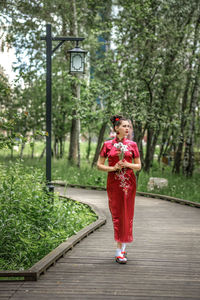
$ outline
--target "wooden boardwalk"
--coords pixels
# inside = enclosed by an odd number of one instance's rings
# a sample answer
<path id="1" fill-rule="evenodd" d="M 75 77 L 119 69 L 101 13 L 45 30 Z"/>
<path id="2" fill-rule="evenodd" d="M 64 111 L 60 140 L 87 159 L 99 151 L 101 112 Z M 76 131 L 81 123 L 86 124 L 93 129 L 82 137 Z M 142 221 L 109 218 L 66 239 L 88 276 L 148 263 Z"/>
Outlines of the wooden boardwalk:
<path id="1" fill-rule="evenodd" d="M 134 242 L 128 246 L 128 264 L 120 265 L 114 261 L 115 247 L 112 224 L 107 204 L 107 197 L 105 191 L 84 190 L 67 188 L 67 195 L 72 198 L 94 204 L 103 210 L 107 217 L 107 224 L 87 237 L 74 247 L 65 257 L 60 259 L 55 266 L 51 267 L 37 282 L 0 282 L 0 300 L 19 300 L 24 299 L 31 300 L 36 299 L 40 300 L 79 299 L 101 299 L 156 300 L 160 299 L 183 300 L 200 299 L 200 212 L 198 208 L 186 206 L 162 200 L 140 197 L 136 198 L 134 225 Z M 59 188 L 60 192 L 66 194 L 65 188 Z"/>

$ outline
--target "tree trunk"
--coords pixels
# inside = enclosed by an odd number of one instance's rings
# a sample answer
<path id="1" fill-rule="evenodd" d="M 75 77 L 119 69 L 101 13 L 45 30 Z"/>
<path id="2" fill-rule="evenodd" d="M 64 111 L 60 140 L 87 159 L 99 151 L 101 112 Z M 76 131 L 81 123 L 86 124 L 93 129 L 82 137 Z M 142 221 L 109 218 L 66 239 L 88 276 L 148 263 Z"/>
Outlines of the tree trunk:
<path id="1" fill-rule="evenodd" d="M 193 47 L 192 55 L 190 59 L 189 64 L 186 82 L 186 84 L 182 101 L 181 114 L 181 126 L 180 139 L 175 156 L 173 170 L 174 173 L 180 173 L 182 155 L 184 143 L 185 135 L 185 130 L 187 123 L 188 116 L 186 114 L 187 105 L 188 101 L 188 94 L 192 79 L 192 71 L 194 62 L 195 54 L 196 56 L 195 51 L 197 46 L 198 36 L 198 30 L 200 19 L 200 17 L 198 17 L 195 28 L 195 32 L 194 36 Z M 188 139 L 186 140 L 190 143 Z"/>
<path id="2" fill-rule="evenodd" d="M 59 158 L 62 158 L 63 156 L 64 150 L 63 143 L 63 139 L 61 138 L 59 138 L 59 147 L 60 145 L 59 150 Z"/>
<path id="3" fill-rule="evenodd" d="M 183 147 L 184 139 L 182 135 L 180 138 L 180 141 L 178 145 L 177 149 L 175 153 L 174 164 L 173 168 L 173 172 L 178 174 L 180 173 L 181 163 L 182 155 Z"/>
<path id="4" fill-rule="evenodd" d="M 43 149 L 39 159 L 40 160 L 43 158 L 46 150 L 46 144 L 45 147 Z"/>
<path id="5" fill-rule="evenodd" d="M 153 163 L 154 154 L 157 141 L 159 134 L 159 130 L 156 130 L 154 133 L 154 129 L 150 128 L 148 128 L 147 131 L 147 141 L 146 154 L 144 162 L 144 171 L 148 173 Z"/>
<path id="6" fill-rule="evenodd" d="M 77 161 L 77 165 L 80 169 L 81 160 L 80 145 L 80 132 L 81 128 L 80 119 L 79 117 L 77 120 L 77 150 L 78 154 Z M 76 89 L 76 93 L 78 103 L 80 100 L 80 84 L 77 84 Z"/>
<path id="7" fill-rule="evenodd" d="M 13 159 L 13 145 L 11 148 L 11 159 Z"/>
<path id="8" fill-rule="evenodd" d="M 21 145 L 20 155 L 20 159 L 21 161 L 23 157 L 24 147 L 25 149 L 25 144 L 23 141 Z"/>
<path id="9" fill-rule="evenodd" d="M 169 128 L 165 128 L 167 129 L 163 130 L 162 137 L 162 139 L 160 147 L 160 151 L 158 157 L 158 163 L 160 164 L 161 157 L 164 156 L 162 155 L 167 153 L 170 142 L 170 135 Z"/>
<path id="10" fill-rule="evenodd" d="M 144 162 L 144 171 L 149 172 L 149 170 L 151 166 L 151 144 L 153 136 L 153 130 L 149 128 L 147 130 L 147 139 L 146 150 L 146 154 Z"/>
<path id="11" fill-rule="evenodd" d="M 101 128 L 100 131 L 98 138 L 97 146 L 96 149 L 92 164 L 92 168 L 93 167 L 96 165 L 99 155 L 99 151 L 100 153 L 102 143 L 104 136 L 105 131 L 107 126 L 107 122 L 106 122 L 104 123 L 103 123 Z"/>
<path id="12" fill-rule="evenodd" d="M 63 144 L 63 150 L 62 157 L 64 157 L 65 153 L 65 148 L 66 142 L 66 138 L 65 136 L 62 142 Z"/>
<path id="13" fill-rule="evenodd" d="M 164 149 L 164 145 L 166 141 L 166 137 L 165 136 L 163 132 L 163 134 L 162 139 L 160 147 L 160 151 L 158 157 L 158 162 L 160 165 L 160 160 L 163 155 Z"/>
<path id="14" fill-rule="evenodd" d="M 69 154 L 68 161 L 69 159 L 69 162 L 73 164 L 77 162 L 77 139 L 78 141 L 77 136 L 77 119 L 73 118 L 72 121 L 70 136 Z M 73 114 L 74 116 L 75 112 L 75 110 Z"/>
<path id="15" fill-rule="evenodd" d="M 69 157 L 68 159 L 70 163 L 75 164 L 79 167 L 80 167 L 80 120 L 77 116 L 76 110 L 74 110 L 73 115 L 74 116 L 72 120 L 71 130 L 70 135 Z M 80 84 L 77 85 L 73 87 L 75 98 L 77 102 L 77 106 L 80 98 Z M 78 78 L 78 75 L 77 76 Z"/>
<path id="16" fill-rule="evenodd" d="M 54 146 L 53 147 L 54 157 L 58 159 L 59 158 L 58 147 L 59 140 L 57 136 L 55 136 L 54 139 Z"/>
<path id="17" fill-rule="evenodd" d="M 78 119 L 77 122 L 77 152 L 78 150 L 77 165 L 79 169 L 80 167 L 81 160 L 80 147 L 80 119 Z"/>
<path id="18" fill-rule="evenodd" d="M 80 132 L 80 121 L 77 117 L 77 114 L 75 109 L 73 113 L 74 118 L 72 119 L 72 123 L 71 127 L 70 136 L 69 156 L 68 158 L 69 162 L 73 164 L 77 164 L 78 167 L 80 167 L 80 138 L 79 140 Z M 74 36 L 78 36 L 78 25 L 77 18 L 76 1 L 72 0 L 71 3 L 72 18 L 71 21 L 71 35 Z M 74 84 L 72 87 L 72 91 L 74 96 L 77 102 L 80 98 L 80 85 Z M 77 76 L 79 79 L 78 75 Z"/>
<path id="19" fill-rule="evenodd" d="M 87 153 L 86 158 L 89 162 L 89 160 L 91 149 L 91 136 L 89 131 L 88 145 L 87 148 Z"/>
<path id="20" fill-rule="evenodd" d="M 181 121 L 180 132 L 180 136 L 178 146 L 175 155 L 174 161 L 173 172 L 178 174 L 180 173 L 182 154 L 184 142 L 185 129 L 187 122 L 186 110 L 188 101 L 188 95 L 191 79 L 191 70 L 192 66 L 190 63 L 190 72 L 188 72 L 187 77 L 186 84 L 183 97 L 182 99 L 181 114 Z"/>
<path id="21" fill-rule="evenodd" d="M 137 143 L 140 154 L 140 157 L 142 165 L 144 164 L 143 149 L 142 140 L 143 140 L 146 128 L 146 126 L 143 130 L 142 126 L 142 122 L 137 121 L 135 125 L 134 125 L 132 120 L 130 121 L 132 121 L 134 136 L 133 140 Z"/>
<path id="22" fill-rule="evenodd" d="M 198 89 L 200 82 L 200 64 L 198 64 L 198 67 L 194 85 L 191 97 L 190 107 L 189 118 L 189 130 L 187 136 L 185 150 L 183 164 L 183 172 L 187 177 L 191 177 L 193 175 L 194 165 L 194 145 L 195 125 L 195 117 L 197 104 L 198 96 L 199 96 Z"/>
<path id="23" fill-rule="evenodd" d="M 31 147 L 31 157 L 33 160 L 34 156 L 35 144 L 35 141 L 33 141 Z"/>

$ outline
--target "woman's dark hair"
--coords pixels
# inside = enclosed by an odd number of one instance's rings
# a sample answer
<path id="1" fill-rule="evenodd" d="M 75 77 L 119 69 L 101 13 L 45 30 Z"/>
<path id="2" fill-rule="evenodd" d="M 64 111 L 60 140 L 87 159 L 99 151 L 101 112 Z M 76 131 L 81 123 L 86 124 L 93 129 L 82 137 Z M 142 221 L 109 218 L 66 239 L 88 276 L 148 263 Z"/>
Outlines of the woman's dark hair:
<path id="1" fill-rule="evenodd" d="M 121 123 L 121 121 L 127 121 L 128 119 L 123 116 L 119 114 L 115 115 L 110 118 L 111 123 L 112 122 L 114 130 L 115 130 L 115 126 L 119 126 Z"/>

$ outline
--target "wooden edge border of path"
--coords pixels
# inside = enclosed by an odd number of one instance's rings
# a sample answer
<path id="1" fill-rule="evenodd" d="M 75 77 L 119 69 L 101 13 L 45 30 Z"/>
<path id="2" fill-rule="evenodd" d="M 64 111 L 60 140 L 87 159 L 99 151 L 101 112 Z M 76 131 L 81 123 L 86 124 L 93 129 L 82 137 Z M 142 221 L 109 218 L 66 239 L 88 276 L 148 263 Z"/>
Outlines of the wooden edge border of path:
<path id="1" fill-rule="evenodd" d="M 5 278 L 14 277 L 22 277 L 24 281 L 36 281 L 40 275 L 45 273 L 48 268 L 56 263 L 59 258 L 64 257 L 66 253 L 70 250 L 78 243 L 83 239 L 100 227 L 106 223 L 106 217 L 100 209 L 93 205 L 89 204 L 85 202 L 79 201 L 87 205 L 95 212 L 98 217 L 97 221 L 94 222 L 81 230 L 75 235 L 72 236 L 62 243 L 43 258 L 31 267 L 30 269 L 22 271 L 3 271 L 5 270 L 0 271 L 0 277 L 7 277 Z M 137 192 L 137 195 L 147 197 L 165 200 L 195 207 L 200 208 L 200 203 L 198 203 L 169 196 L 144 192 Z M 90 185 L 86 186 L 75 184 L 69 184 L 63 181 L 57 181 L 59 180 L 53 182 L 54 185 L 61 186 L 79 188 L 98 190 L 107 190 L 103 187 L 91 186 Z M 62 198 L 69 198 L 65 196 L 59 196 Z M 77 200 L 70 198 L 71 200 L 77 201 Z"/>
<path id="2" fill-rule="evenodd" d="M 200 208 L 200 203 L 182 199 L 169 196 L 165 195 L 151 193 L 143 192 L 136 191 L 136 195 L 141 196 L 158 199 L 165 200 L 191 206 L 195 207 Z M 75 184 L 69 184 L 66 182 L 58 180 L 51 182 L 55 185 L 69 187 L 76 188 L 80 188 L 96 190 L 106 190 L 106 188 L 102 187 L 86 185 L 87 186 Z"/>
<path id="3" fill-rule="evenodd" d="M 87 205 L 94 211 L 98 218 L 96 221 L 87 226 L 81 230 L 76 234 L 70 237 L 64 242 L 62 243 L 48 254 L 30 268 L 28 270 L 18 271 L 12 270 L 6 271 L 4 270 L 0 271 L 0 277 L 6 278 L 5 282 L 6 281 L 14 281 L 14 279 L 9 279 L 10 277 L 14 278 L 21 277 L 20 281 L 36 281 L 40 275 L 45 273 L 50 266 L 55 265 L 58 260 L 62 257 L 64 257 L 67 252 L 71 250 L 78 243 L 83 239 L 93 232 L 106 223 L 106 218 L 102 211 L 94 205 L 88 204 L 82 201 L 78 201 Z M 59 196 L 62 198 L 70 199 L 76 202 L 77 200 L 70 198 L 66 196 Z"/>

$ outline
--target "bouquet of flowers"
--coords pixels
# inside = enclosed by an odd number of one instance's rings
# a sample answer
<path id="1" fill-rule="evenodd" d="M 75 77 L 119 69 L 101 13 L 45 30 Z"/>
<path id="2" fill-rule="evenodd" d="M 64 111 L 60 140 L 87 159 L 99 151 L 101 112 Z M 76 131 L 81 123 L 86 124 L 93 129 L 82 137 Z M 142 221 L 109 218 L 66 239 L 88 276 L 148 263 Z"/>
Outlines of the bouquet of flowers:
<path id="1" fill-rule="evenodd" d="M 119 149 L 120 153 L 119 151 L 119 160 L 123 160 L 124 158 L 125 152 L 128 151 L 127 146 L 127 145 L 122 144 L 124 143 L 118 142 L 120 143 L 115 143 L 114 146 L 115 147 L 118 149 Z"/>

